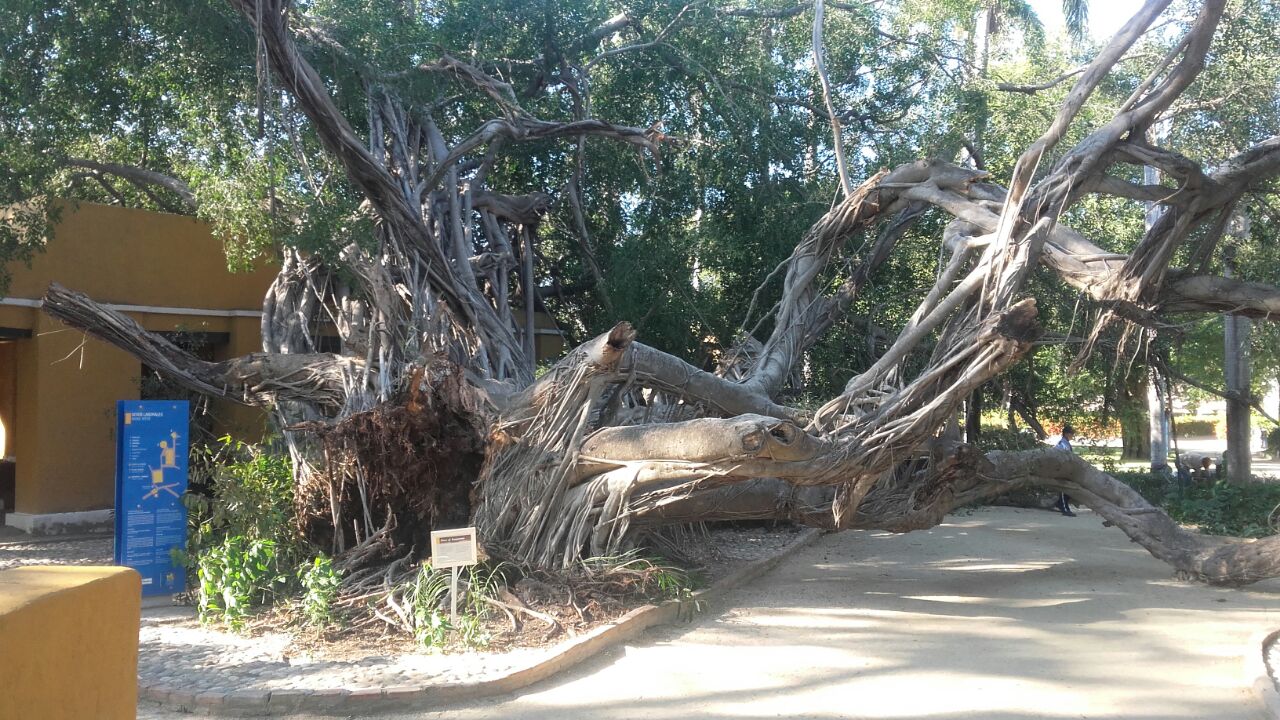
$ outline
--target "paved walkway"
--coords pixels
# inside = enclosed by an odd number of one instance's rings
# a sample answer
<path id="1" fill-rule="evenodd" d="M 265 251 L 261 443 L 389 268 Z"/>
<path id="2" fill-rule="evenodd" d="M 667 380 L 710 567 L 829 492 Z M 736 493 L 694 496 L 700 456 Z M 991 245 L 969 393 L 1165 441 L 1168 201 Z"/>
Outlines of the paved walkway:
<path id="1" fill-rule="evenodd" d="M 108 534 L 67 538 L 31 538 L 24 533 L 13 536 L 0 537 L 0 570 L 27 565 L 63 564 L 68 565 L 88 565 L 113 564 L 113 537 Z"/>
<path id="2" fill-rule="evenodd" d="M 1280 627 L 1280 582 L 1270 581 L 1245 590 L 1223 590 L 1174 581 L 1169 570 L 1087 511 L 1074 520 L 1046 512 L 1000 508 L 957 517 L 933 531 L 899 535 L 858 532 L 827 536 L 782 567 L 728 596 L 725 610 L 704 616 L 693 625 L 665 628 L 518 695 L 458 708 L 387 717 L 462 720 L 499 717 L 555 720 L 620 719 L 895 718 L 1018 720 L 1033 718 L 1124 718 L 1129 720 L 1252 719 L 1263 717 L 1243 683 L 1242 653 L 1252 633 Z M 143 705 L 139 717 L 148 720 L 184 718 Z"/>

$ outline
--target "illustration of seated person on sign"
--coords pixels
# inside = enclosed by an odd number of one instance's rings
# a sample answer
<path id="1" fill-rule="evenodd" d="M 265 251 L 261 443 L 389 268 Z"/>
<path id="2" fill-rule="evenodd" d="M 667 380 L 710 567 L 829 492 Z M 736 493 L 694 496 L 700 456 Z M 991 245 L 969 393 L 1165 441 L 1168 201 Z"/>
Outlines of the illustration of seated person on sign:
<path id="1" fill-rule="evenodd" d="M 177 468 L 176 457 L 176 450 L 178 435 L 176 432 L 170 432 L 171 441 L 162 441 L 158 444 L 161 449 L 161 468 Z"/>

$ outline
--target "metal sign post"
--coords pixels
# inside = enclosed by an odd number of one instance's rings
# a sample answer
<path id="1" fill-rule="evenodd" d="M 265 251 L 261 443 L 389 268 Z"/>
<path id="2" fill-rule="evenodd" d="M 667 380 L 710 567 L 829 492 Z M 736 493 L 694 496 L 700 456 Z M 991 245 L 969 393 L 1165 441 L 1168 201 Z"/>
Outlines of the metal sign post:
<path id="1" fill-rule="evenodd" d="M 452 570 L 451 608 L 450 620 L 451 624 L 456 624 L 457 620 L 457 605 L 459 578 L 460 573 L 459 566 L 454 566 Z"/>
<path id="2" fill-rule="evenodd" d="M 457 604 L 460 567 L 472 565 L 478 561 L 476 527 L 469 527 L 451 530 L 433 531 L 430 536 L 431 548 L 431 565 L 438 570 L 447 567 L 452 569 L 451 607 L 450 622 L 457 623 Z"/>

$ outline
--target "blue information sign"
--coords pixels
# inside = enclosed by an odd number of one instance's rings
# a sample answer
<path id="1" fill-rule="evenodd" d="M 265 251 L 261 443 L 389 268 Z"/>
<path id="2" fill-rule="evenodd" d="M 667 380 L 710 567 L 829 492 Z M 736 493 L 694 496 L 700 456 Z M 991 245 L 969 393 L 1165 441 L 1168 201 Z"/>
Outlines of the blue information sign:
<path id="1" fill-rule="evenodd" d="M 171 550 L 186 548 L 186 509 L 180 500 L 188 485 L 188 401 L 117 401 L 117 438 L 114 560 L 116 564 L 132 567 L 141 574 L 143 596 L 183 592 L 185 586 L 185 569 L 173 563 Z"/>

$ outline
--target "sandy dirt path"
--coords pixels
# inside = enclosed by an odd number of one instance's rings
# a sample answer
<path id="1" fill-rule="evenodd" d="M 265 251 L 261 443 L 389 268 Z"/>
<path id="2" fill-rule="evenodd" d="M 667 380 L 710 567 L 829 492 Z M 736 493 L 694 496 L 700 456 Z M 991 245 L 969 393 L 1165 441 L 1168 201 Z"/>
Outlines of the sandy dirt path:
<path id="1" fill-rule="evenodd" d="M 1216 589 L 1174 580 L 1166 567 L 1085 510 L 1075 520 L 1041 510 L 986 509 L 955 517 L 932 531 L 902 535 L 856 532 L 827 536 L 690 624 L 658 629 L 569 673 L 510 696 L 452 709 L 383 717 L 452 719 L 523 718 L 539 720 L 837 718 L 902 718 L 1010 720 L 1033 718 L 1118 718 L 1150 720 L 1263 718 L 1262 712 L 1244 685 L 1242 657 L 1248 639 L 1260 630 L 1280 628 L 1280 582 L 1270 581 L 1245 590 Z M 179 717 L 143 708 L 142 718 Z"/>

